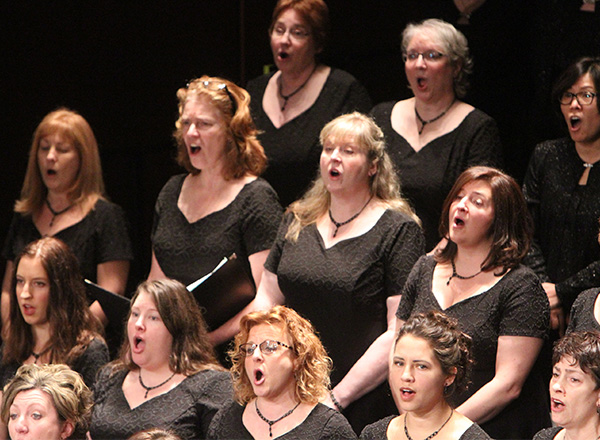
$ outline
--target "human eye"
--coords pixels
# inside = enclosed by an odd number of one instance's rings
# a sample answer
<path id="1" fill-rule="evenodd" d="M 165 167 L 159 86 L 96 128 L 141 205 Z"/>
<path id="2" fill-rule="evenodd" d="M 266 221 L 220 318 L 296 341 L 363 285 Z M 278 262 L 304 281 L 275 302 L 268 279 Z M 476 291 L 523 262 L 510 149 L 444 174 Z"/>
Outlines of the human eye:
<path id="1" fill-rule="evenodd" d="M 182 127 L 189 127 L 191 124 L 190 120 L 186 118 L 187 119 L 182 119 L 181 122 Z"/>
<path id="2" fill-rule="evenodd" d="M 35 420 L 40 420 L 42 418 L 42 414 L 38 412 L 33 412 L 31 415 L 31 417 Z"/>
<path id="3" fill-rule="evenodd" d="M 425 51 L 424 57 L 430 60 L 435 60 L 439 58 L 439 53 L 436 51 L 431 50 L 426 52 Z"/>
<path id="4" fill-rule="evenodd" d="M 427 370 L 428 368 L 428 366 L 426 364 L 420 363 L 418 364 L 416 365 L 418 366 L 416 366 L 418 370 Z"/>
<path id="5" fill-rule="evenodd" d="M 398 367 L 402 367 L 404 365 L 404 361 L 403 360 L 398 358 L 394 358 L 393 363 L 394 365 Z"/>
<path id="6" fill-rule="evenodd" d="M 33 282 L 36 287 L 44 287 L 48 284 L 45 281 L 41 280 L 37 280 Z"/>
<path id="7" fill-rule="evenodd" d="M 16 284 L 18 285 L 22 285 L 24 283 L 24 279 L 20 277 L 17 277 L 16 280 Z"/>
<path id="8" fill-rule="evenodd" d="M 330 153 L 335 149 L 331 146 L 327 145 L 323 147 L 323 151 L 327 153 Z"/>
<path id="9" fill-rule="evenodd" d="M 345 155 L 350 156 L 354 154 L 355 152 L 353 148 L 346 147 L 348 148 L 344 148 L 343 151 Z"/>
<path id="10" fill-rule="evenodd" d="M 419 53 L 415 52 L 408 52 L 407 55 L 407 59 L 413 61 L 417 59 L 419 55 Z"/>
<path id="11" fill-rule="evenodd" d="M 270 354 L 274 353 L 278 348 L 278 344 L 274 341 L 272 341 L 268 340 L 264 342 L 264 351 Z"/>
<path id="12" fill-rule="evenodd" d="M 12 420 L 16 420 L 18 416 L 16 413 L 12 412 L 9 414 L 9 418 Z"/>
<path id="13" fill-rule="evenodd" d="M 276 26 L 274 29 L 274 33 L 279 36 L 285 34 L 286 29 L 282 26 Z"/>
<path id="14" fill-rule="evenodd" d="M 594 95 L 593 93 L 588 91 L 583 91 L 585 92 L 581 92 L 581 96 L 588 99 L 592 98 Z"/>
<path id="15" fill-rule="evenodd" d="M 131 316 L 133 317 L 137 317 L 135 318 L 139 317 L 139 312 L 137 311 L 133 311 L 132 309 Z"/>

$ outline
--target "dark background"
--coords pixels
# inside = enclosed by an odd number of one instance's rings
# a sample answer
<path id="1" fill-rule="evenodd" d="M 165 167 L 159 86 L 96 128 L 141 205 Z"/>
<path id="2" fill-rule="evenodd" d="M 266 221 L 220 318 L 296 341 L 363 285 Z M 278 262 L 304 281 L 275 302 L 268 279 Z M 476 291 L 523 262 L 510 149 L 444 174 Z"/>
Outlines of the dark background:
<path id="1" fill-rule="evenodd" d="M 108 197 L 127 210 L 136 256 L 130 279 L 131 288 L 147 275 L 150 259 L 150 231 L 155 198 L 168 177 L 180 171 L 173 160 L 175 150 L 171 135 L 177 115 L 175 91 L 190 79 L 206 74 L 225 77 L 243 86 L 248 80 L 262 73 L 263 65 L 272 63 L 267 32 L 275 0 L 163 1 L 78 1 L 12 2 L 0 1 L 0 107 L 0 162 L 4 170 L 0 177 L 0 237 L 5 236 L 14 203 L 20 192 L 33 131 L 44 115 L 62 105 L 78 111 L 89 121 L 99 142 Z M 582 54 L 598 54 L 600 46 L 598 13 L 579 13 L 580 0 L 489 0 L 472 17 L 470 26 L 460 28 L 467 34 L 476 65 L 470 93 L 465 100 L 495 117 L 499 125 L 505 148 L 506 170 L 521 180 L 531 151 L 537 141 L 561 135 L 560 120 L 553 118 L 553 105 L 549 99 L 550 84 L 563 67 Z M 457 13 L 450 0 L 382 0 L 368 1 L 329 0 L 332 28 L 330 44 L 323 58 L 327 64 L 349 71 L 367 87 L 374 103 L 410 97 L 400 56 L 400 34 L 407 22 L 434 16 L 456 23 Z"/>

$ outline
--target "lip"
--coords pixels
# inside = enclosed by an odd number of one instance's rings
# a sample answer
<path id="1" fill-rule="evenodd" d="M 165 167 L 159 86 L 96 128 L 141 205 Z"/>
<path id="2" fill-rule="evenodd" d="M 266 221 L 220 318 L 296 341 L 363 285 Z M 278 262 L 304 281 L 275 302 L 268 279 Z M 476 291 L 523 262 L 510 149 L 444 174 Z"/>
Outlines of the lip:
<path id="1" fill-rule="evenodd" d="M 573 114 L 574 115 L 570 115 L 569 114 L 567 126 L 568 125 L 570 131 L 578 131 L 581 127 L 583 123 L 583 120 L 581 116 Z"/>
<path id="2" fill-rule="evenodd" d="M 263 385 L 266 379 L 266 377 L 264 372 L 263 370 L 259 368 L 255 368 L 253 371 L 252 379 L 253 385 L 258 386 Z"/>
<path id="3" fill-rule="evenodd" d="M 34 315 L 36 310 L 37 309 L 33 306 L 29 304 L 22 304 L 21 306 L 21 310 L 23 314 L 23 315 L 30 316 Z"/>
<path id="4" fill-rule="evenodd" d="M 464 217 L 462 216 L 457 212 L 452 218 L 452 223 L 451 225 L 453 229 L 461 229 L 465 227 L 466 221 Z"/>
<path id="5" fill-rule="evenodd" d="M 192 156 L 199 154 L 201 152 L 202 148 L 201 146 L 196 144 L 193 144 L 189 146 L 188 151 L 189 155 Z"/>
<path id="6" fill-rule="evenodd" d="M 403 387 L 399 389 L 400 393 L 400 399 L 405 402 L 408 402 L 414 399 L 416 395 L 416 392 L 412 389 L 407 387 Z"/>
<path id="7" fill-rule="evenodd" d="M 333 180 L 336 180 L 341 178 L 342 174 L 340 170 L 334 167 L 329 169 L 328 174 L 329 178 Z"/>
<path id="8" fill-rule="evenodd" d="M 551 407 L 551 411 L 554 412 L 561 412 L 565 410 L 566 406 L 563 400 L 552 398 L 550 399 Z"/>
<path id="9" fill-rule="evenodd" d="M 132 352 L 138 354 L 144 351 L 146 343 L 145 339 L 140 335 L 134 335 L 130 344 Z"/>

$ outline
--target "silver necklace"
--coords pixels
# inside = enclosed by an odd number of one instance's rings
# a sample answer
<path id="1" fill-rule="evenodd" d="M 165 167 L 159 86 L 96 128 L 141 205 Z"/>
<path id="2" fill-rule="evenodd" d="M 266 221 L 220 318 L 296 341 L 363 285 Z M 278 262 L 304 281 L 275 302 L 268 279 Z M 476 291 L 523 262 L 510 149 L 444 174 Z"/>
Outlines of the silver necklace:
<path id="1" fill-rule="evenodd" d="M 269 425 L 269 436 L 272 437 L 272 425 L 291 415 L 300 404 L 300 402 L 299 402 L 290 410 L 280 417 L 275 420 L 270 420 L 265 417 L 260 411 L 257 405 L 257 399 L 255 399 L 255 408 L 258 415 L 261 419 Z"/>
<path id="2" fill-rule="evenodd" d="M 429 440 L 436 436 L 444 427 L 449 421 L 451 418 L 453 414 L 453 410 L 451 407 L 451 412 L 449 416 L 443 424 L 435 431 L 423 440 Z M 406 436 L 408 440 L 413 440 L 408 431 L 406 423 L 406 416 L 405 414 L 404 425 L 404 431 Z"/>
<path id="3" fill-rule="evenodd" d="M 415 113 L 418 119 L 421 123 L 421 127 L 418 131 L 419 135 L 421 135 L 425 126 L 426 125 L 434 122 L 438 120 L 444 116 L 450 109 L 454 104 L 456 101 L 456 97 L 445 110 L 437 116 L 433 118 L 428 120 L 424 120 L 417 111 L 416 104 L 415 105 Z"/>

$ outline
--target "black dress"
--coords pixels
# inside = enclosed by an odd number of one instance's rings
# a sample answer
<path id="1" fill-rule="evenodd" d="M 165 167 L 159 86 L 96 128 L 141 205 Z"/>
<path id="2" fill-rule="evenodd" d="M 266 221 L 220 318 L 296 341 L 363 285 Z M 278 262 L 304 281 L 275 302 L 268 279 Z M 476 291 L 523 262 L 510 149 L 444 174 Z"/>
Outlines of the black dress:
<path id="1" fill-rule="evenodd" d="M 578 331 L 600 331 L 600 324 L 596 319 L 594 315 L 594 308 L 596 299 L 600 293 L 600 289 L 596 288 L 592 288 L 585 291 L 580 294 L 575 301 L 571 309 L 570 317 L 570 321 L 567 329 L 567 333 Z"/>
<path id="2" fill-rule="evenodd" d="M 372 229 L 360 236 L 342 241 L 327 249 L 315 224 L 305 227 L 300 233 L 296 244 L 284 239 L 292 214 L 286 216 L 279 231 L 277 239 L 264 267 L 277 275 L 280 289 L 285 296 L 286 304 L 313 323 L 333 363 L 332 386 L 336 386 L 376 339 L 387 330 L 386 299 L 391 296 L 400 294 L 406 279 L 414 263 L 424 250 L 424 239 L 420 228 L 413 220 L 400 212 L 387 210 Z M 357 433 L 366 425 L 394 411 L 395 407 L 389 393 L 389 387 L 385 383 L 347 407 L 344 413 Z"/>
<path id="3" fill-rule="evenodd" d="M 82 275 L 93 282 L 97 282 L 97 265 L 108 261 L 133 260 L 133 254 L 128 229 L 128 224 L 123 210 L 117 205 L 107 201 L 99 199 L 93 209 L 79 222 L 53 235 L 67 244 L 77 257 Z M 4 245 L 2 257 L 13 262 L 27 244 L 43 237 L 34 224 L 31 216 L 24 216 L 18 213 L 14 213 L 7 237 Z"/>
<path id="4" fill-rule="evenodd" d="M 93 339 L 85 350 L 69 367 L 80 374 L 88 387 L 93 388 L 95 383 L 97 372 L 105 365 L 109 362 L 109 355 L 107 345 L 100 339 Z M 5 364 L 1 364 L 2 353 L 0 350 L 0 389 L 3 389 L 6 384 L 13 378 L 21 364 L 15 363 Z"/>
<path id="5" fill-rule="evenodd" d="M 389 425 L 394 418 L 399 417 L 396 415 L 391 415 L 372 424 L 365 427 L 360 436 L 360 440 L 384 440 L 388 439 L 387 434 L 387 430 Z M 492 440 L 477 424 L 473 423 L 457 440 Z"/>
<path id="6" fill-rule="evenodd" d="M 259 178 L 244 186 L 232 203 L 223 209 L 190 223 L 179 209 L 177 203 L 186 174 L 181 174 L 171 178 L 163 188 L 157 199 L 152 237 L 153 249 L 157 260 L 164 274 L 187 285 L 212 271 L 224 257 L 229 257 L 233 252 L 242 263 L 251 279 L 251 271 L 248 256 L 269 249 L 274 241 L 281 218 L 281 209 L 275 193 L 268 183 Z M 210 320 L 211 311 L 207 309 L 207 320 Z"/>
<path id="7" fill-rule="evenodd" d="M 533 438 L 533 440 L 553 440 L 555 437 L 563 428 L 559 426 L 549 428 L 539 431 Z"/>
<path id="8" fill-rule="evenodd" d="M 131 409 L 123 393 L 122 385 L 128 371 L 120 371 L 110 375 L 110 366 L 100 371 L 94 392 L 95 402 L 89 431 L 93 440 L 110 440 L 127 439 L 136 432 L 154 427 L 170 430 L 183 439 L 205 439 L 211 421 L 218 410 L 233 398 L 230 377 L 227 372 L 210 370 L 205 370 L 188 377 L 170 391 L 150 399 Z"/>
<path id="9" fill-rule="evenodd" d="M 412 147 L 391 125 L 391 112 L 396 102 L 387 102 L 375 106 L 371 112 L 374 119 L 384 132 L 388 152 L 397 171 L 403 195 L 408 198 L 422 222 L 426 239 L 426 249 L 431 250 L 441 240 L 438 231 L 443 202 L 459 175 L 467 168 L 474 165 L 501 166 L 501 145 L 497 125 L 491 117 L 476 108 L 468 114 L 458 127 L 452 131 L 433 140 L 417 152 Z"/>
<path id="10" fill-rule="evenodd" d="M 356 435 L 349 424 L 345 417 L 338 412 L 320 403 L 315 407 L 301 424 L 276 439 L 295 440 L 317 440 L 336 439 L 340 440 L 351 439 L 356 439 Z M 240 405 L 235 401 L 221 408 L 212 421 L 206 438 L 213 440 L 225 440 L 236 439 L 253 440 L 252 436 L 243 424 L 242 418 L 245 407 Z"/>
<path id="11" fill-rule="evenodd" d="M 600 286 L 600 246 L 598 242 L 598 220 L 600 216 L 600 162 L 590 169 L 587 185 L 579 185 L 579 180 L 584 171 L 584 163 L 577 153 L 573 142 L 569 137 L 555 140 L 543 142 L 537 146 L 532 156 L 524 182 L 523 191 L 535 224 L 534 242 L 529 256 L 525 261 L 538 275 L 543 282 L 551 282 L 556 284 L 556 292 L 567 313 L 578 294 L 584 290 L 594 287 Z"/>
<path id="12" fill-rule="evenodd" d="M 258 136 L 268 158 L 268 167 L 263 176 L 272 186 L 279 196 L 281 204 L 285 207 L 300 198 L 317 175 L 321 149 L 319 135 L 324 125 L 339 115 L 356 111 L 367 113 L 371 107 L 371 102 L 366 90 L 355 78 L 345 71 L 332 68 L 318 98 L 310 108 L 282 126 L 277 129 L 265 112 L 262 103 L 265 90 L 270 79 L 275 73 L 263 75 L 248 82 L 247 89 L 251 96 L 251 113 L 257 128 L 263 132 Z"/>
<path id="13" fill-rule="evenodd" d="M 436 263 L 432 256 L 424 256 L 415 265 L 403 290 L 402 297 L 396 316 L 405 322 L 412 314 L 434 310 L 442 311 L 460 322 L 463 331 L 473 339 L 472 355 L 475 362 L 471 377 L 472 383 L 467 391 L 451 398 L 452 404 L 457 407 L 466 400 L 494 377 L 499 336 L 523 336 L 546 339 L 549 322 L 549 306 L 547 298 L 536 275 L 527 267 L 519 266 L 508 273 L 488 290 L 478 295 L 468 298 L 442 310 L 432 291 L 432 278 Z M 547 385 L 535 365 L 525 382 L 519 397 L 513 401 L 491 420 L 480 425 L 493 439 L 521 439 L 530 438 L 540 429 L 550 426 Z"/>

